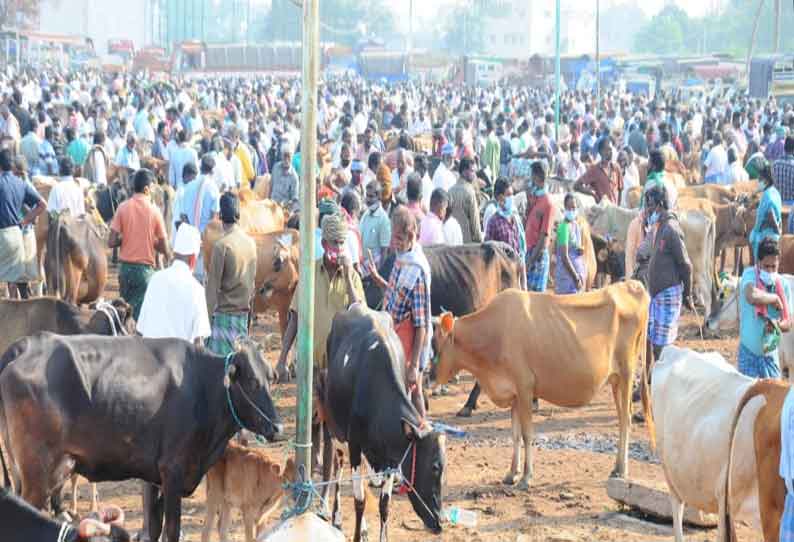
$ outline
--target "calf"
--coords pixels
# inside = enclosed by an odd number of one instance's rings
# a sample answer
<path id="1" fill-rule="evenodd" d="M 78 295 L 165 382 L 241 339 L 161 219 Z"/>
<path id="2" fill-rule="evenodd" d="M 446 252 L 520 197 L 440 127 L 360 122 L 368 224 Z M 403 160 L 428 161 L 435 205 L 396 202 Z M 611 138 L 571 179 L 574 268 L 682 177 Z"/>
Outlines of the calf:
<path id="1" fill-rule="evenodd" d="M 211 532 L 216 515 L 220 515 L 218 529 L 221 541 L 229 540 L 229 527 L 232 506 L 241 510 L 245 527 L 246 542 L 253 542 L 260 533 L 265 522 L 277 507 L 284 493 L 282 484 L 295 480 L 295 467 L 292 457 L 288 459 L 283 471 L 280 466 L 269 459 L 263 450 L 244 447 L 230 441 L 221 459 L 208 471 L 206 480 L 207 502 L 207 513 L 201 542 L 210 542 Z"/>
<path id="2" fill-rule="evenodd" d="M 129 542 L 130 536 L 120 525 L 123 521 L 123 514 L 119 508 L 104 510 L 102 521 L 91 519 L 84 519 L 76 528 L 70 524 L 58 522 L 49 518 L 19 498 L 0 487 L 0 540 L 6 542 Z"/>
<path id="3" fill-rule="evenodd" d="M 738 405 L 743 395 L 753 385 L 754 380 L 739 373 L 717 353 L 700 353 L 668 345 L 653 369 L 651 383 L 652 410 L 656 426 L 657 452 L 661 460 L 671 500 L 675 542 L 683 542 L 682 518 L 685 504 L 708 513 L 719 513 L 719 538 L 726 528 L 722 506 L 725 476 L 730 448 L 729 431 Z M 730 511 L 755 523 L 759 523 L 756 466 L 756 455 L 753 445 L 753 425 L 761 403 L 755 402 L 743 411 L 737 426 L 734 448 L 737 459 L 732 475 L 733 497 Z"/>
<path id="4" fill-rule="evenodd" d="M 757 458 L 756 471 L 758 482 L 758 501 L 764 542 L 778 542 L 786 494 L 785 484 L 779 473 L 781 450 L 781 412 L 790 387 L 776 380 L 764 379 L 758 381 L 749 388 L 739 402 L 729 434 L 730 444 L 727 467 L 727 473 L 732 474 L 725 477 L 721 508 L 725 516 L 723 521 L 726 527 L 721 536 L 717 538 L 718 542 L 733 542 L 737 540 L 734 528 L 732 511 L 734 507 L 731 501 L 734 493 L 732 467 L 740 436 L 741 420 L 744 416 L 745 407 L 760 403 L 755 399 L 761 398 L 761 406 L 752 426 L 754 450 Z M 737 455 L 736 467 L 741 470 L 741 457 Z"/>

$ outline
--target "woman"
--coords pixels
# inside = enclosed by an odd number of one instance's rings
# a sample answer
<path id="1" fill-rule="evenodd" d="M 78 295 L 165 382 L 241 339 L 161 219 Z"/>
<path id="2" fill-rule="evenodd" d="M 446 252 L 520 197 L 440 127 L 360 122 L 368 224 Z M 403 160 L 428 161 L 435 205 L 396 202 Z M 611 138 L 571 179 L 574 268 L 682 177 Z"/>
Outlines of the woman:
<path id="1" fill-rule="evenodd" d="M 778 241 L 772 237 L 764 237 L 758 244 L 758 265 L 747 268 L 742 275 L 738 293 L 740 313 L 740 336 L 737 368 L 741 373 L 754 378 L 780 378 L 780 369 L 778 359 L 778 345 L 781 333 L 789 330 L 791 326 L 790 316 L 791 294 L 788 284 L 778 275 L 779 255 Z"/>
<path id="2" fill-rule="evenodd" d="M 576 201 L 573 194 L 568 193 L 564 199 L 564 219 L 558 224 L 556 245 L 557 263 L 555 273 L 555 293 L 560 295 L 577 293 L 583 290 L 586 273 L 581 229 L 576 219 L 577 214 Z"/>
<path id="3" fill-rule="evenodd" d="M 761 166 L 759 172 L 759 180 L 761 196 L 757 211 L 755 224 L 749 235 L 749 240 L 752 248 L 753 262 L 757 257 L 758 245 L 763 238 L 770 236 L 778 242 L 781 232 L 782 208 L 782 200 L 779 192 L 774 185 L 774 181 L 770 165 L 766 163 Z"/>

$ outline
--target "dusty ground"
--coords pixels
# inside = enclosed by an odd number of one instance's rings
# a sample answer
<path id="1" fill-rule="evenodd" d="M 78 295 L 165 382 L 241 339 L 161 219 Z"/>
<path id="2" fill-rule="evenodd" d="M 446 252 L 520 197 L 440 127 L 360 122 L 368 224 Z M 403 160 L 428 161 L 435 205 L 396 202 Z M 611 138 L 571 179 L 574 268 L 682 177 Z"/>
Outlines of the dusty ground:
<path id="1" fill-rule="evenodd" d="M 459 384 L 450 386 L 450 395 L 431 399 L 431 417 L 466 430 L 466 438 L 447 438 L 447 466 L 444 502 L 446 506 L 457 506 L 479 512 L 478 526 L 473 529 L 449 526 L 436 538 L 425 530 L 405 497 L 394 497 L 390 525 L 391 540 L 397 542 L 452 541 L 559 542 L 601 540 L 634 542 L 673 540 L 670 524 L 652 522 L 626 510 L 606 495 L 606 480 L 614 465 L 618 428 L 614 405 L 608 388 L 603 389 L 592 404 L 583 409 L 564 409 L 541 401 L 540 410 L 535 416 L 535 478 L 530 491 L 524 492 L 502 485 L 501 480 L 509 468 L 512 449 L 509 411 L 497 408 L 483 395 L 479 408 L 470 419 L 455 418 L 455 414 L 463 404 L 472 385 L 471 375 L 463 375 Z M 664 488 L 664 477 L 657 460 L 649 454 L 647 429 L 636 425 L 632 429 L 630 475 L 633 479 L 652 481 Z M 141 502 L 138 482 L 99 483 L 100 500 L 120 505 L 127 513 L 127 527 L 136 533 L 141 524 Z M 701 340 L 693 315 L 685 315 L 677 344 L 704 351 L 717 350 L 735 364 L 737 339 L 735 334 L 718 340 Z M 199 542 L 205 519 L 204 490 L 203 483 L 192 497 L 183 501 L 184 541 Z M 290 438 L 295 434 L 295 384 L 278 385 L 278 406 Z M 277 326 L 272 315 L 261 317 L 254 331 L 268 348 L 268 360 L 275 364 L 278 344 Z M 351 539 L 354 519 L 350 484 L 343 489 L 344 533 Z M 372 540 L 376 538 L 378 522 L 376 493 L 371 493 L 366 512 Z M 715 540 L 716 530 L 687 529 L 687 539 L 691 541 Z M 285 458 L 290 451 L 286 443 L 268 446 L 275 458 Z M 241 519 L 235 516 L 232 541 L 244 541 Z M 88 484 L 80 484 L 80 511 L 87 511 Z M 758 536 L 746 526 L 739 525 L 739 535 L 741 540 L 756 540 Z M 110 284 L 109 295 L 114 295 L 115 281 Z"/>

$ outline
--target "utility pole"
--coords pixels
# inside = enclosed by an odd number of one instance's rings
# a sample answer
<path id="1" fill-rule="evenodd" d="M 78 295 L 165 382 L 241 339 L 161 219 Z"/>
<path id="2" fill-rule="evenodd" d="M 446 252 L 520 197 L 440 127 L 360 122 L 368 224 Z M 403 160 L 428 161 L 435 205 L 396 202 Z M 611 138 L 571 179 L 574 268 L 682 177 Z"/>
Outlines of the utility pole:
<path id="1" fill-rule="evenodd" d="M 778 54 L 780 47 L 780 40 L 781 18 L 781 0 L 774 0 L 774 7 L 773 22 L 774 26 L 773 37 L 773 52 Z"/>
<path id="2" fill-rule="evenodd" d="M 413 48 L 413 12 L 414 0 L 409 0 L 409 30 L 407 42 L 407 53 L 410 54 Z"/>
<path id="3" fill-rule="evenodd" d="M 561 36 L 561 15 L 560 0 L 556 0 L 556 43 L 555 47 L 556 51 L 555 60 L 556 91 L 555 106 L 555 141 L 559 146 L 560 109 L 561 85 L 560 79 L 561 75 L 560 46 Z"/>
<path id="4" fill-rule="evenodd" d="M 598 118 L 600 106 L 601 88 L 600 61 L 600 0 L 596 0 L 596 105 L 595 110 L 596 118 Z"/>
<path id="5" fill-rule="evenodd" d="M 315 176 L 317 143 L 317 97 L 319 73 L 319 0 L 303 0 L 302 89 L 302 103 L 301 110 L 302 130 L 301 145 L 302 175 L 300 187 L 301 214 L 300 227 L 300 273 L 298 289 L 298 359 L 297 382 L 298 386 L 296 454 L 296 467 L 305 474 L 307 480 L 311 480 L 311 442 L 314 326 L 315 252 L 315 225 L 317 221 Z"/>

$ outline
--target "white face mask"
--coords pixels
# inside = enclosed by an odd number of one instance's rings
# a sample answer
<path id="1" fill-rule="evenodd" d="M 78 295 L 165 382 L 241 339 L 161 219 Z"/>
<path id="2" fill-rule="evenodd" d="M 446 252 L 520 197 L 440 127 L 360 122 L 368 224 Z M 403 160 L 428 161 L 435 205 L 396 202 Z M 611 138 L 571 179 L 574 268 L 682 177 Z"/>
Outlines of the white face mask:
<path id="1" fill-rule="evenodd" d="M 576 161 L 579 161 L 581 155 L 579 151 L 576 151 L 572 153 L 572 159 Z"/>

